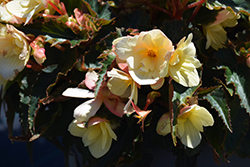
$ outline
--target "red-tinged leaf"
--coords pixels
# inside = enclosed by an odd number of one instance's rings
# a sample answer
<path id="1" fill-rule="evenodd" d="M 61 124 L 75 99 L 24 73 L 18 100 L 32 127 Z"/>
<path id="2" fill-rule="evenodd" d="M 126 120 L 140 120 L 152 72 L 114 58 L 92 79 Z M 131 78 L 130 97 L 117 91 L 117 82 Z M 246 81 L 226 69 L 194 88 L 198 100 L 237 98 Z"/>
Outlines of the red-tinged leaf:
<path id="1" fill-rule="evenodd" d="M 216 89 L 212 92 L 203 97 L 203 99 L 205 99 L 211 104 L 211 108 L 214 108 L 218 113 L 218 114 L 221 118 L 229 131 L 232 133 L 233 131 L 231 123 L 230 114 L 230 110 L 228 106 L 224 91 L 218 87 L 218 89 Z"/>
<path id="2" fill-rule="evenodd" d="M 215 90 L 216 90 L 222 86 L 220 85 L 216 85 L 218 86 L 208 87 L 202 87 L 198 88 L 197 92 L 199 97 L 200 98 L 214 91 Z"/>

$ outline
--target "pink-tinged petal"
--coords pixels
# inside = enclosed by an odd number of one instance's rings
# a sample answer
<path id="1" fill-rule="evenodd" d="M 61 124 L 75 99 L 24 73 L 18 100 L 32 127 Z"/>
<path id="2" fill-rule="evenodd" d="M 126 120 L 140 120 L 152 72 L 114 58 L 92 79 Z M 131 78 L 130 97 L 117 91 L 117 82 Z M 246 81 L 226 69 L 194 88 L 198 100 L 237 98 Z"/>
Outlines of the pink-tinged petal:
<path id="1" fill-rule="evenodd" d="M 88 127 L 96 125 L 102 122 L 107 121 L 107 120 L 100 117 L 93 117 L 89 119 L 88 123 Z"/>
<path id="2" fill-rule="evenodd" d="M 118 67 L 123 71 L 127 73 L 128 73 L 128 64 L 126 63 L 118 63 Z"/>
<path id="3" fill-rule="evenodd" d="M 44 63 L 45 59 L 46 61 L 45 49 L 43 48 L 39 48 L 35 50 L 33 54 L 34 57 L 37 63 L 40 65 L 43 63 Z"/>
<path id="4" fill-rule="evenodd" d="M 84 79 L 85 84 L 90 90 L 94 90 L 95 86 L 96 88 L 96 83 L 98 79 L 98 74 L 94 71 L 88 71 L 86 74 L 85 81 Z"/>
<path id="5" fill-rule="evenodd" d="M 107 108 L 111 112 L 115 115 L 119 117 L 122 117 L 125 113 L 125 109 L 124 111 L 125 104 L 119 100 L 115 98 L 105 98 L 104 101 L 104 103 Z"/>
<path id="6" fill-rule="evenodd" d="M 95 97 L 94 92 L 90 91 L 86 89 L 78 88 L 68 88 L 61 94 L 64 96 L 70 97 L 81 98 L 93 98 Z"/>
<path id="7" fill-rule="evenodd" d="M 84 13 L 77 8 L 75 8 L 74 11 L 75 17 L 79 25 L 85 25 L 86 20 L 84 16 Z"/>
<path id="8" fill-rule="evenodd" d="M 87 121 L 90 117 L 94 116 L 101 106 L 103 101 L 101 100 L 103 99 L 97 98 L 95 99 L 91 99 L 83 103 L 77 107 L 74 111 L 74 116 L 77 120 L 79 122 L 83 122 Z"/>

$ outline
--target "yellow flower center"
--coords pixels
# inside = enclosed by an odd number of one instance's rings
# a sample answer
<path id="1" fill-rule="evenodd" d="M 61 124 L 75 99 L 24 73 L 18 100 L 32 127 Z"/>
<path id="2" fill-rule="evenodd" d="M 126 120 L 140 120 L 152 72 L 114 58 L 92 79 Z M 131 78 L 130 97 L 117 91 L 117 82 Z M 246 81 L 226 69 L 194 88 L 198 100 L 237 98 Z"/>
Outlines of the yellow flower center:
<path id="1" fill-rule="evenodd" d="M 153 58 L 156 57 L 156 53 L 152 50 L 149 50 L 147 53 L 148 56 Z"/>

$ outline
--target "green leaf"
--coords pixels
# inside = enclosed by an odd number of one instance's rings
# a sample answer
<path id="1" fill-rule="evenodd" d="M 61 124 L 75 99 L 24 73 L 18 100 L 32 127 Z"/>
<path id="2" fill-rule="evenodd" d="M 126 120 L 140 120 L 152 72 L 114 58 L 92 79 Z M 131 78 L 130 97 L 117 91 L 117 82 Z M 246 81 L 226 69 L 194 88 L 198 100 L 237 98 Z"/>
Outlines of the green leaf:
<path id="1" fill-rule="evenodd" d="M 220 59 L 219 60 L 219 64 L 217 68 L 225 70 L 226 83 L 227 85 L 232 84 L 234 85 L 235 89 L 235 94 L 237 94 L 241 100 L 241 105 L 246 109 L 247 113 L 249 113 L 250 115 L 250 86 L 249 88 L 250 82 L 249 69 L 246 65 L 239 62 L 238 63 L 237 57 L 233 51 L 226 49 L 220 49 L 216 54 L 216 58 Z"/>
<path id="2" fill-rule="evenodd" d="M 249 87 L 248 85 L 250 84 L 249 79 L 249 75 L 244 75 L 244 72 L 245 74 L 247 69 L 246 65 L 240 64 L 238 64 L 238 68 L 237 71 L 235 71 L 226 66 L 222 66 L 219 68 L 223 68 L 226 70 L 225 73 L 226 78 L 227 82 L 227 84 L 234 84 L 236 91 L 235 93 L 240 97 L 241 101 L 241 105 L 243 105 L 247 112 L 250 114 L 250 94 Z"/>
<path id="3" fill-rule="evenodd" d="M 89 11 L 92 16 L 97 17 L 101 19 L 110 20 L 111 18 L 111 13 L 108 9 L 109 7 L 109 3 L 107 3 L 99 4 L 101 3 L 95 0 L 84 0 L 87 2 L 84 2 Z"/>
<path id="4" fill-rule="evenodd" d="M 246 112 L 244 108 L 240 105 L 240 99 L 237 97 L 239 96 L 234 96 L 234 98 L 231 102 L 230 100 L 229 106 L 231 110 L 231 116 L 233 132 L 234 133 L 226 132 L 225 139 L 223 143 L 223 146 L 228 155 L 230 155 L 235 152 L 235 151 L 240 145 L 240 143 L 247 132 L 249 127 L 249 116 Z"/>
<path id="5" fill-rule="evenodd" d="M 239 12 L 239 11 L 244 13 L 247 12 L 250 16 L 250 2 L 246 0 L 208 0 L 208 3 L 213 4 L 215 4 L 221 6 L 230 6 L 235 12 Z"/>
<path id="6" fill-rule="evenodd" d="M 225 92 L 221 89 L 217 88 L 219 89 L 216 89 L 212 92 L 203 97 L 203 99 L 206 99 L 211 105 L 211 107 L 215 109 L 218 113 L 219 117 L 221 117 L 221 118 L 228 129 L 232 134 L 233 131 L 230 118 L 230 110 L 228 106 L 227 101 L 225 96 Z"/>
<path id="7" fill-rule="evenodd" d="M 72 48 L 73 48 L 80 45 L 80 44 L 88 41 L 89 40 L 89 36 L 88 38 L 87 34 L 86 32 L 85 36 L 82 37 L 82 39 L 72 39 L 70 40 L 62 38 L 54 38 L 48 35 L 43 36 L 45 37 L 45 42 L 47 42 L 51 44 L 51 47 L 55 46 L 59 44 L 63 44 L 70 43 L 71 47 Z"/>
<path id="8" fill-rule="evenodd" d="M 178 99 L 179 103 L 178 107 L 180 107 L 182 105 L 187 105 L 188 99 L 189 98 L 191 98 L 195 92 L 201 85 L 193 86 L 195 87 L 186 88 L 177 83 L 172 81 L 172 83 L 174 87 L 174 93 L 172 101 L 173 102 Z M 184 90 L 186 91 L 183 91 Z"/>
<path id="9" fill-rule="evenodd" d="M 105 78 L 104 76 L 105 76 L 111 64 L 115 58 L 116 57 L 114 53 L 113 52 L 109 52 L 111 53 L 108 53 L 106 57 L 104 57 L 104 61 L 101 62 L 102 65 L 101 70 L 98 74 L 99 74 L 98 81 L 96 82 L 95 95 L 96 97 L 102 85 Z"/>
<path id="10" fill-rule="evenodd" d="M 52 65 L 48 66 L 45 68 L 41 70 L 46 73 L 50 73 L 54 71 L 58 66 L 59 65 Z"/>

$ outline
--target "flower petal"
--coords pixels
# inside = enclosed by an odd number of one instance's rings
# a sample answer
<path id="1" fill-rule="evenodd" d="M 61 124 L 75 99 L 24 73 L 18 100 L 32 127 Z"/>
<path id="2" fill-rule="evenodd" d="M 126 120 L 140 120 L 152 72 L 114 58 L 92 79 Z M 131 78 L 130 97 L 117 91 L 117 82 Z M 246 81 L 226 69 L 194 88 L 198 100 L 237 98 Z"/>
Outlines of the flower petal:
<path id="1" fill-rule="evenodd" d="M 91 99 L 87 101 L 86 101 L 77 107 L 74 111 L 74 116 L 77 120 L 79 122 L 84 122 L 88 120 L 91 116 L 94 116 L 101 106 L 103 101 L 101 100 L 103 99 L 97 98 L 95 99 Z"/>
<path id="2" fill-rule="evenodd" d="M 90 91 L 86 89 L 78 88 L 68 88 L 61 94 L 64 96 L 70 97 L 81 98 L 93 98 L 95 97 L 94 92 Z"/>
<path id="3" fill-rule="evenodd" d="M 85 128 L 81 128 L 78 126 L 77 125 L 77 120 L 73 120 L 68 127 L 68 131 L 74 136 L 81 137 L 83 137 L 84 133 L 88 130 Z"/>

